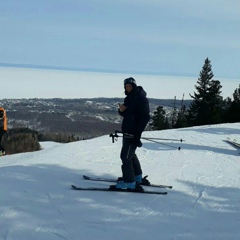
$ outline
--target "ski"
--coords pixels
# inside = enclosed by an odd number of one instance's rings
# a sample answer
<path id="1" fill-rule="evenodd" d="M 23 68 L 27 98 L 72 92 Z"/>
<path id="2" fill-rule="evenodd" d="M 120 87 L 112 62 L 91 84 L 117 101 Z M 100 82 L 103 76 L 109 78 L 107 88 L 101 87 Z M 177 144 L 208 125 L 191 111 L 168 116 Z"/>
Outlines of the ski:
<path id="1" fill-rule="evenodd" d="M 108 188 L 103 188 L 89 187 L 85 188 L 76 186 L 75 185 L 71 185 L 72 189 L 76 190 L 85 191 L 95 191 L 112 192 L 118 192 L 133 193 L 150 194 L 165 195 L 168 193 L 166 192 L 150 191 L 148 191 L 144 189 L 143 188 L 134 190 L 128 189 L 118 189 L 111 186 Z"/>
<path id="2" fill-rule="evenodd" d="M 86 180 L 96 181 L 107 182 L 111 182 L 113 183 L 119 181 L 115 179 L 111 179 L 96 177 L 91 177 L 84 175 L 83 174 L 83 178 Z M 146 181 L 143 182 L 139 185 L 144 186 L 152 187 L 161 188 L 167 188 L 172 189 L 172 186 L 166 185 L 161 185 L 153 184 L 149 183 L 149 181 L 144 182 Z M 148 177 L 146 176 L 142 179 L 146 179 Z"/>
<path id="3" fill-rule="evenodd" d="M 227 142 L 235 147 L 237 147 L 239 150 L 240 146 L 240 143 L 235 142 L 237 141 L 226 140 Z"/>

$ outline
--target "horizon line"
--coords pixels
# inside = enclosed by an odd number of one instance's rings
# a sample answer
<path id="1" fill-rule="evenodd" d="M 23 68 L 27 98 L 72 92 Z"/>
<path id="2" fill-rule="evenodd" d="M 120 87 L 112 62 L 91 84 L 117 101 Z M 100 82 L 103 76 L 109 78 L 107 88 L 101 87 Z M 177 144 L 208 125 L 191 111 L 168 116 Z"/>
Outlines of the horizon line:
<path id="1" fill-rule="evenodd" d="M 28 64 L 5 63 L 4 63 L 0 63 L 0 67 L 19 68 L 35 69 L 50 70 L 72 71 L 94 72 L 95 73 L 99 72 L 100 73 L 107 73 L 130 74 L 149 75 L 155 75 L 170 76 L 189 77 L 196 77 L 195 75 L 191 74 L 184 74 L 174 73 L 164 72 L 144 71 L 140 71 L 132 70 L 134 71 L 126 70 L 122 70 L 106 69 L 90 68 L 70 67 L 54 66 L 48 65 Z"/>

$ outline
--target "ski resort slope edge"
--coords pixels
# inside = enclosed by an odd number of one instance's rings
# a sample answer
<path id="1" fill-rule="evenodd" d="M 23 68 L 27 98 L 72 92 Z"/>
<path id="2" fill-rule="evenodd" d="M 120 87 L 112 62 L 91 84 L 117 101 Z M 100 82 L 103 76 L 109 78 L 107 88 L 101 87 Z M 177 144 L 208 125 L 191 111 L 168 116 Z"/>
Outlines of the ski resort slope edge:
<path id="1" fill-rule="evenodd" d="M 149 175 L 150 183 L 172 185 L 174 189 L 167 189 L 168 195 L 153 195 L 110 192 L 74 191 L 70 188 L 72 184 L 82 187 L 108 187 L 110 183 L 87 181 L 83 179 L 82 174 L 107 178 L 116 178 L 121 176 L 121 161 L 119 157 L 121 146 L 121 138 L 114 144 L 108 136 L 104 136 L 89 140 L 65 144 L 49 143 L 41 143 L 43 150 L 37 152 L 9 155 L 0 158 L 0 239 L 17 240 L 57 240 L 61 239 L 76 240 L 92 240 L 96 239 L 115 240 L 129 239 L 134 240 L 152 239 L 215 240 L 237 240 L 240 235 L 240 191 L 239 187 L 240 177 L 240 150 L 224 141 L 228 138 L 240 142 L 240 123 L 235 123 L 159 131 L 144 132 L 143 136 L 161 138 L 184 139 L 184 142 L 158 141 L 172 146 L 171 147 L 143 140 L 143 147 L 138 149 L 137 153 L 142 165 L 144 175 Z M 176 150 L 180 146 L 182 150 Z"/>

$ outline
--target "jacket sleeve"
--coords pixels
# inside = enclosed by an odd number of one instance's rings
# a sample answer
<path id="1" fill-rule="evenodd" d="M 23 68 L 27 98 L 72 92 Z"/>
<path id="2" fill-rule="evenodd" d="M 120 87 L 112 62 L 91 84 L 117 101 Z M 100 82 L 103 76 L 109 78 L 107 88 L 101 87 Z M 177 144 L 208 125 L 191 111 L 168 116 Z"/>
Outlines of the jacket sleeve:
<path id="1" fill-rule="evenodd" d="M 138 105 L 139 119 L 138 124 L 136 126 L 135 130 L 135 134 L 134 134 L 137 138 L 141 138 L 141 135 L 150 119 L 150 115 L 149 102 L 147 98 L 146 97 L 142 97 L 140 98 L 139 99 Z"/>

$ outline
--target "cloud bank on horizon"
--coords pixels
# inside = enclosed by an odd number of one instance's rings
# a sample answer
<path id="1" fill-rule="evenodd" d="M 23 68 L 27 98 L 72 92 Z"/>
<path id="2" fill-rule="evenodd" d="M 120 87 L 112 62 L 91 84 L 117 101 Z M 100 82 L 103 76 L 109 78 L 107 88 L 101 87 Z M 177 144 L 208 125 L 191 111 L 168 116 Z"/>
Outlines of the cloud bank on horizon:
<path id="1" fill-rule="evenodd" d="M 138 85 L 143 86 L 149 98 L 166 99 L 172 99 L 176 96 L 177 99 L 182 99 L 184 93 L 184 99 L 191 99 L 189 95 L 194 93 L 195 89 L 195 85 L 197 81 L 197 77 L 162 76 L 160 75 L 123 74 L 116 73 L 92 72 L 55 70 L 47 69 L 20 68 L 0 67 L 0 71 L 1 87 L 5 91 L 1 91 L 0 99 L 39 98 L 99 98 L 97 97 L 113 98 L 117 97 L 121 98 L 125 97 L 124 93 L 123 82 L 124 79 L 131 76 L 135 78 Z M 218 79 L 221 83 L 222 87 L 221 91 L 224 98 L 231 97 L 234 91 L 238 86 L 240 82 L 236 79 Z"/>
<path id="2" fill-rule="evenodd" d="M 164 75 L 185 76 L 197 76 L 206 58 L 210 58 L 213 68 L 213 72 L 216 77 L 239 78 L 240 74 L 240 41 L 240 33 L 239 29 L 240 19 L 240 2 L 236 0 L 214 0 L 210 1 L 206 0 L 201 1 L 175 0 L 170 1 L 162 0 L 152 0 L 148 1 L 138 0 L 119 0 L 115 1 L 107 0 L 100 1 L 94 0 L 89 1 L 77 0 L 42 0 L 37 3 L 27 0 L 20 1 L 16 0 L 1 1 L 0 18 L 1 37 L 0 41 L 1 63 L 18 64 L 27 64 L 79 68 L 147 73 L 156 73 Z"/>

